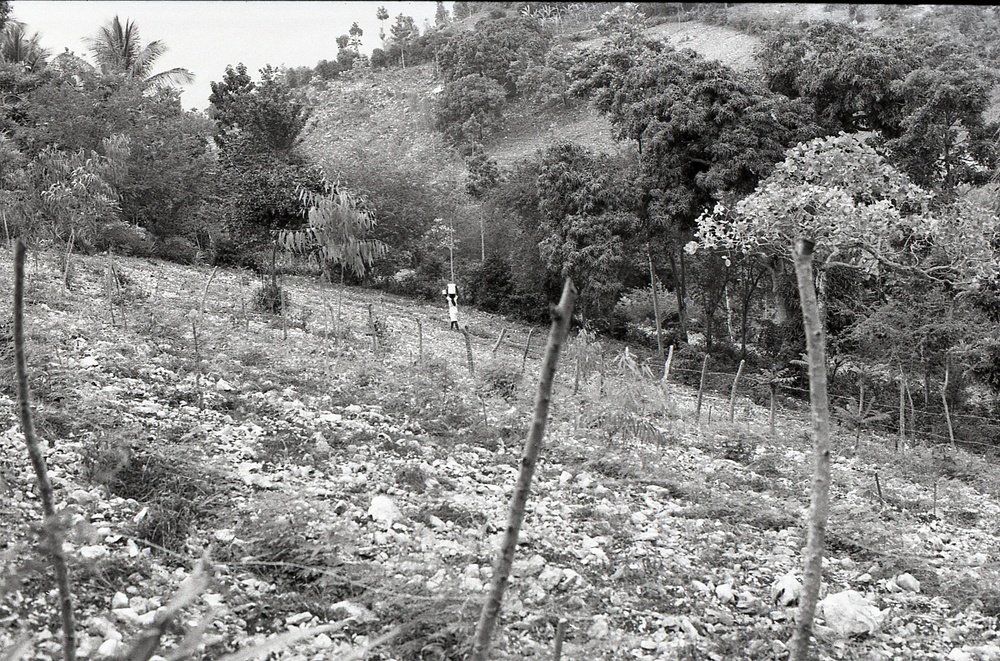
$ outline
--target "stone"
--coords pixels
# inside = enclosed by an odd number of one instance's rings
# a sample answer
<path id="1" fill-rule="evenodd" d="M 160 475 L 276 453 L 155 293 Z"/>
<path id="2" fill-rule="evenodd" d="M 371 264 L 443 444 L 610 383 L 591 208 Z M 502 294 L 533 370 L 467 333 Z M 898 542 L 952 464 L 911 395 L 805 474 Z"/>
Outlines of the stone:
<path id="1" fill-rule="evenodd" d="M 817 613 L 823 617 L 827 626 L 832 629 L 840 636 L 844 638 L 852 635 L 876 632 L 884 619 L 885 614 L 867 600 L 863 595 L 853 590 L 846 590 L 826 597 L 817 604 Z"/>
<path id="2" fill-rule="evenodd" d="M 716 587 L 715 592 L 716 595 L 722 603 L 731 603 L 735 598 L 735 594 L 730 583 L 725 583 Z"/>
<path id="3" fill-rule="evenodd" d="M 920 582 L 909 573 L 904 573 L 895 577 L 895 581 L 898 586 L 904 590 L 916 593 L 920 592 Z"/>
<path id="4" fill-rule="evenodd" d="M 368 515 L 373 519 L 389 526 L 396 521 L 402 518 L 402 513 L 390 497 L 383 495 L 378 495 L 373 498 L 368 511 Z"/>
<path id="5" fill-rule="evenodd" d="M 789 572 L 776 581 L 772 587 L 771 592 L 772 601 L 777 604 L 783 606 L 789 606 L 797 601 L 802 588 L 801 584 L 795 576 L 793 572 Z"/>
<path id="6" fill-rule="evenodd" d="M 595 616 L 591 625 L 586 632 L 589 639 L 601 639 L 607 637 L 610 632 L 610 625 L 607 616 L 602 615 Z"/>

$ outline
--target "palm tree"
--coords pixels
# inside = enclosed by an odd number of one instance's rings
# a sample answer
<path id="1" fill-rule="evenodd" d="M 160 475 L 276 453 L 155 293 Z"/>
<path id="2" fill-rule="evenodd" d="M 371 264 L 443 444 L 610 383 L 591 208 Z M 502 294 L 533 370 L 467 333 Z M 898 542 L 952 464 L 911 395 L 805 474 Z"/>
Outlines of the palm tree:
<path id="1" fill-rule="evenodd" d="M 21 64 L 28 71 L 34 72 L 44 67 L 50 51 L 40 45 L 40 34 L 36 33 L 29 38 L 25 30 L 25 25 L 18 21 L 10 20 L 4 26 L 0 38 L 0 62 Z"/>
<path id="2" fill-rule="evenodd" d="M 162 41 L 156 40 L 142 46 L 136 24 L 127 19 L 123 26 L 117 14 L 114 19 L 100 29 L 96 37 L 85 39 L 102 73 L 123 75 L 128 78 L 140 81 L 143 88 L 159 88 L 194 82 L 194 75 L 185 68 L 175 68 L 155 74 L 151 73 L 154 63 L 168 49 Z"/>

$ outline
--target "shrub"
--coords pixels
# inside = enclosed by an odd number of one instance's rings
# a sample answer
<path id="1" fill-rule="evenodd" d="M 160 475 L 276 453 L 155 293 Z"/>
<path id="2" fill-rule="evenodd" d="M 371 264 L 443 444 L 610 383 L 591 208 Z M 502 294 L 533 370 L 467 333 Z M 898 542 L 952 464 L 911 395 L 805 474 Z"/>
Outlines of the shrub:
<path id="1" fill-rule="evenodd" d="M 255 311 L 266 312 L 272 314 L 283 314 L 286 307 L 291 306 L 290 293 L 283 290 L 280 284 L 270 281 L 263 284 L 255 290 L 253 297 L 253 303 Z"/>
<path id="2" fill-rule="evenodd" d="M 200 249 L 189 240 L 185 238 L 177 236 L 173 236 L 164 240 L 157 245 L 156 254 L 160 258 L 180 264 L 190 265 L 198 262 L 200 257 Z"/>
<path id="3" fill-rule="evenodd" d="M 518 369 L 500 361 L 491 361 L 480 367 L 477 376 L 482 392 L 497 395 L 511 403 L 515 398 L 518 386 L 521 380 L 521 373 Z"/>

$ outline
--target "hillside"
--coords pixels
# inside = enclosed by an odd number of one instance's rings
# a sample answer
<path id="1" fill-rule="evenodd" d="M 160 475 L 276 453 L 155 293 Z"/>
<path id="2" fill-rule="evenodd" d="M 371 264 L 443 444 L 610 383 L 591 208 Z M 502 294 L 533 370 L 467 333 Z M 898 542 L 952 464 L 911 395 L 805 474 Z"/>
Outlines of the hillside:
<path id="1" fill-rule="evenodd" d="M 73 526 L 68 545 L 84 658 L 107 658 L 154 618 L 206 550 L 214 561 L 214 582 L 183 608 L 179 626 L 162 639 L 168 651 L 201 621 L 205 635 L 192 658 L 214 659 L 282 633 L 299 632 L 302 640 L 281 643 L 281 659 L 334 659 L 379 640 L 369 659 L 460 659 L 484 595 L 533 400 L 544 328 L 535 330 L 525 359 L 528 328 L 465 309 L 476 374 L 467 369 L 463 335 L 448 330 L 443 307 L 289 277 L 290 313 L 285 320 L 248 311 L 257 282 L 242 273 L 134 259 L 75 258 L 70 290 L 63 289 L 56 255 L 41 254 L 28 261 L 27 339 L 35 412 L 59 506 Z M 782 659 L 792 623 L 811 461 L 805 423 L 800 414 L 785 414 L 770 439 L 766 411 L 741 398 L 732 425 L 723 419 L 727 394 L 708 394 L 708 416 L 695 421 L 695 393 L 685 386 L 644 376 L 621 345 L 572 342 L 561 360 L 550 422 L 496 642 L 498 659 L 550 658 L 556 620 L 567 619 L 566 659 Z M 824 594 L 856 590 L 868 611 L 826 607 L 820 629 L 820 659 L 994 659 L 998 657 L 1000 472 L 995 464 L 963 452 L 918 445 L 893 454 L 891 440 L 843 431 L 837 436 Z M 4 476 L 0 651 L 27 634 L 27 658 L 56 659 L 59 647 L 54 594 L 44 567 L 33 562 L 32 527 L 41 515 L 12 400 L 10 369 L 5 361 L 0 398 L 0 470 Z M 0 253 L 0 288 L 12 291 L 11 259 Z M 502 328 L 508 339 L 492 350 Z"/>

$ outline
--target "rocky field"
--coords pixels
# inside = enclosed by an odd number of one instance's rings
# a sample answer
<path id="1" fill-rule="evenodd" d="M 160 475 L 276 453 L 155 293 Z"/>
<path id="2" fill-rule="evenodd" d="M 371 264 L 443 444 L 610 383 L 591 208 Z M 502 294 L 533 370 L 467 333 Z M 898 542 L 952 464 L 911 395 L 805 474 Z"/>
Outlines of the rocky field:
<path id="1" fill-rule="evenodd" d="M 464 334 L 449 330 L 445 306 L 321 284 L 306 277 L 287 277 L 288 311 L 281 316 L 254 311 L 259 279 L 244 273 L 104 256 L 74 258 L 67 290 L 55 255 L 29 256 L 27 339 L 35 415 L 67 537 L 82 659 L 123 657 L 136 636 L 179 598 L 179 618 L 160 640 L 160 659 L 462 659 L 482 604 L 519 461 L 547 328 L 529 329 L 501 318 L 462 309 L 474 363 L 470 372 Z M 644 367 L 633 348 L 579 336 L 563 352 L 550 422 L 495 643 L 495 659 L 552 658 L 556 623 L 567 620 L 565 659 L 782 659 L 794 620 L 811 465 L 803 403 L 788 402 L 774 438 L 767 432 L 767 410 L 741 401 L 732 424 L 721 415 L 695 421 L 695 392 Z M 894 453 L 891 439 L 845 433 L 837 442 L 818 646 L 821 659 L 998 659 L 998 470 L 991 458 L 919 443 Z M 11 257 L 0 255 L 0 291 L 7 292 L 0 320 L 0 529 L 0 659 L 61 657 L 57 598 L 51 573 L 37 547 L 40 504 L 15 410 L 10 339 Z M 719 412 L 727 397 L 709 394 Z"/>

